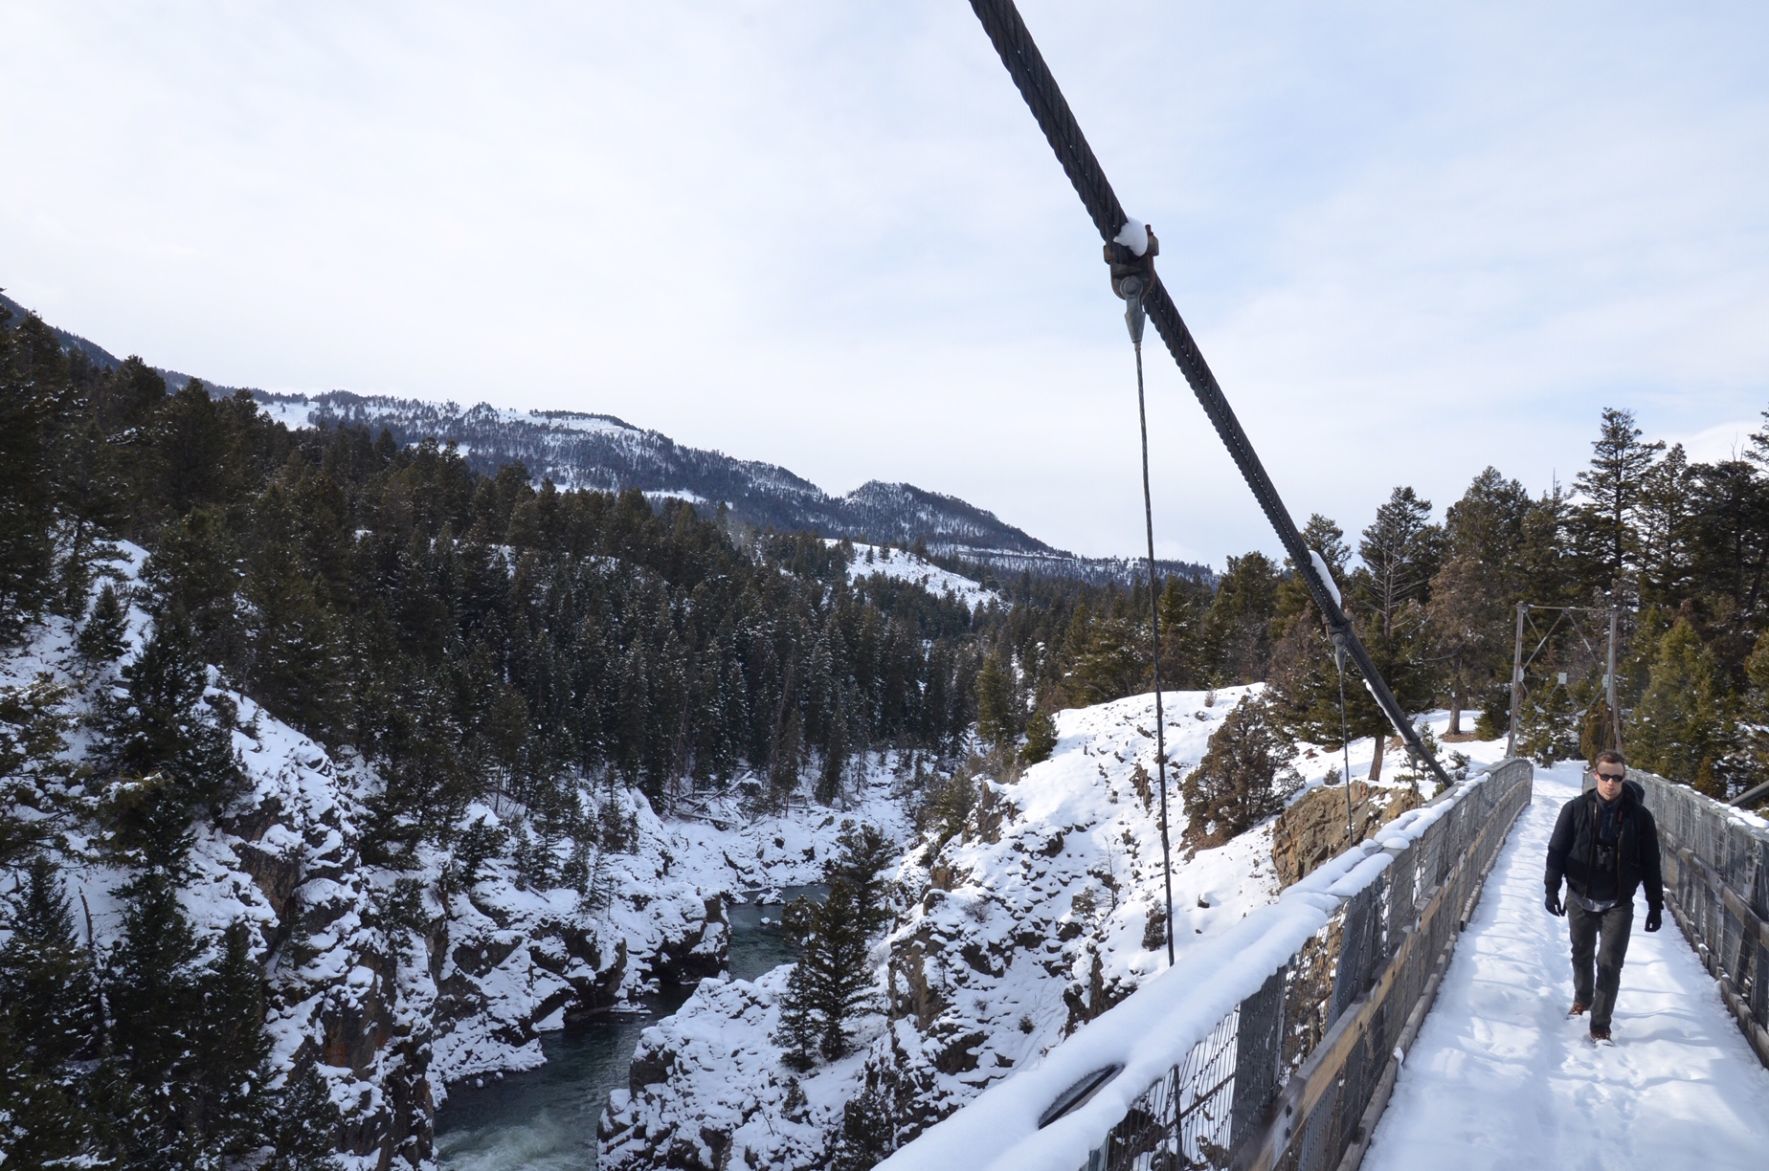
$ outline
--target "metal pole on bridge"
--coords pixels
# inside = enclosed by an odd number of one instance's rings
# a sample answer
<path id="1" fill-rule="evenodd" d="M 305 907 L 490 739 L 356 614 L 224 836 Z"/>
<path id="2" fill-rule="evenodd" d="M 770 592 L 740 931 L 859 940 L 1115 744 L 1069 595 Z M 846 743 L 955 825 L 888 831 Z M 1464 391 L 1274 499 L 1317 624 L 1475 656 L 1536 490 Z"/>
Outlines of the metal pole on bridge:
<path id="1" fill-rule="evenodd" d="M 1519 600 L 1517 607 L 1514 659 L 1511 687 L 1511 700 L 1506 754 L 1507 758 L 1515 756 L 1520 715 L 1523 674 L 1522 655 L 1524 622 L 1528 604 Z"/>
<path id="2" fill-rule="evenodd" d="M 1606 660 L 1606 700 L 1611 718 L 1612 738 L 1612 747 L 1619 752 L 1623 751 L 1621 720 L 1616 691 L 1616 649 L 1618 626 L 1618 610 L 1612 593 L 1610 601 L 1607 651 Z"/>

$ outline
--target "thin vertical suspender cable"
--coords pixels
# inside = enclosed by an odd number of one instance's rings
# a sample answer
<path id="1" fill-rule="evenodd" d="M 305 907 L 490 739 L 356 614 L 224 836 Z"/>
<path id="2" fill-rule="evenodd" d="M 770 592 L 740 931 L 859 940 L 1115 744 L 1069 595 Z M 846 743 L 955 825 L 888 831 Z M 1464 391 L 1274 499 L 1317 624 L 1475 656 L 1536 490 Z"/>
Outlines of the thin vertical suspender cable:
<path id="1" fill-rule="evenodd" d="M 1174 963 L 1174 923 L 1171 876 L 1169 814 L 1164 736 L 1165 727 L 1160 666 L 1160 630 L 1149 467 L 1149 459 L 1142 354 L 1142 310 L 1139 292 L 1130 302 L 1126 314 L 1135 353 L 1138 411 L 1141 442 L 1141 468 L 1148 555 L 1147 563 L 1151 620 L 1151 660 L 1154 691 L 1158 781 L 1160 796 L 1160 832 L 1162 848 L 1166 915 L 1166 944 L 1169 967 Z"/>

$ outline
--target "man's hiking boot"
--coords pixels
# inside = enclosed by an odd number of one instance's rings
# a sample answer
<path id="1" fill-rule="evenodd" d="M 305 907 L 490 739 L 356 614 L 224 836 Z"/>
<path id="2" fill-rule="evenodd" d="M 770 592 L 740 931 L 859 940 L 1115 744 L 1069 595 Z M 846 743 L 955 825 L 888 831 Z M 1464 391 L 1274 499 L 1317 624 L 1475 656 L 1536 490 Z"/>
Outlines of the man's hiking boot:
<path id="1" fill-rule="evenodd" d="M 1583 1015 L 1589 1007 L 1585 1001 L 1575 1000 L 1572 1005 L 1568 1013 L 1568 1017 L 1575 1017 Z"/>
<path id="2" fill-rule="evenodd" d="M 1607 1027 L 1593 1026 L 1590 1030 L 1590 1036 L 1593 1042 L 1607 1042 L 1611 1041 L 1611 1030 Z"/>

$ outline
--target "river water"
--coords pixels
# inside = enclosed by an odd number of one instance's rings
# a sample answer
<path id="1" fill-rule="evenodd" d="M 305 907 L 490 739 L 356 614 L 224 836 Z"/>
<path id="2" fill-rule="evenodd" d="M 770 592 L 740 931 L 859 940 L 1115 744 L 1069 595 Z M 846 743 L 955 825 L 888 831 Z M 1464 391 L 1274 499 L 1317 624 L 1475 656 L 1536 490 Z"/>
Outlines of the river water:
<path id="1" fill-rule="evenodd" d="M 437 1115 L 436 1150 L 442 1171 L 583 1171 L 596 1167 L 595 1136 L 597 1122 L 611 1090 L 625 1087 L 633 1052 L 644 1029 L 679 1008 L 692 991 L 672 988 L 647 1003 L 648 1015 L 602 1017 L 540 1038 L 546 1064 L 538 1069 L 486 1080 L 480 1087 L 468 1082 L 451 1087 L 446 1102 Z M 727 909 L 732 929 L 728 969 L 734 978 L 753 979 L 796 955 L 779 927 L 782 903 L 803 895 L 820 898 L 823 888 L 785 888 L 779 902 L 742 904 Z"/>

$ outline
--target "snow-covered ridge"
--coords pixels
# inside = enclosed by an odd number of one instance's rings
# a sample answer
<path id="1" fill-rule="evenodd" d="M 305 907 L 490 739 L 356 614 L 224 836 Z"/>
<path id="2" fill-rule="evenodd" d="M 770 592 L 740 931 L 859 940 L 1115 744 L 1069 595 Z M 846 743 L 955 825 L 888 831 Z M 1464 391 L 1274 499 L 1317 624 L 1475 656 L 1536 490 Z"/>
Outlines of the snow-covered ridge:
<path id="1" fill-rule="evenodd" d="M 1004 604 L 1001 595 L 970 578 L 945 570 L 906 550 L 868 545 L 854 544 L 854 559 L 848 569 L 850 579 L 878 575 L 911 583 L 938 597 L 950 595 L 972 611 L 990 604 Z"/>

